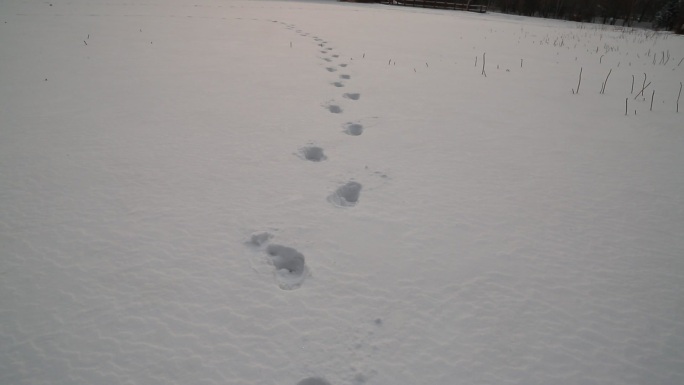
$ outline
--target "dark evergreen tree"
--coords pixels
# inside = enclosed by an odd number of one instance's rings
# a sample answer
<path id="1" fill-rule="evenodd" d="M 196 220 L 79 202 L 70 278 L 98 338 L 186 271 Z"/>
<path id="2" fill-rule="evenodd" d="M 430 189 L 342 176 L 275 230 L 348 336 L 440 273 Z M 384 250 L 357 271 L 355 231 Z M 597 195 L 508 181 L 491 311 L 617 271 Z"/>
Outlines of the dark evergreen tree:
<path id="1" fill-rule="evenodd" d="M 674 30 L 678 29 L 681 30 L 681 20 L 680 16 L 681 4 L 681 0 L 669 0 L 656 14 L 654 20 L 654 27 L 659 29 Z M 676 26 L 679 21 L 680 25 Z"/>

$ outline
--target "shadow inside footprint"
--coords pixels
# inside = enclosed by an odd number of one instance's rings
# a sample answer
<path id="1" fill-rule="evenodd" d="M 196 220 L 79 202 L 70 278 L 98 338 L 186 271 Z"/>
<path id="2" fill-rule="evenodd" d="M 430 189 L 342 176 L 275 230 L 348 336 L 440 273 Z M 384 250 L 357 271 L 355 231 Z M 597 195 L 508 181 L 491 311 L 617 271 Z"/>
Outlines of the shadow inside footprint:
<path id="1" fill-rule="evenodd" d="M 360 93 L 346 93 L 342 96 L 344 97 L 353 100 L 359 100 L 360 98 Z"/>
<path id="2" fill-rule="evenodd" d="M 276 278 L 281 289 L 286 290 L 293 290 L 299 288 L 306 277 L 308 272 L 305 262 L 305 257 L 299 252 L 296 249 L 276 244 L 271 244 L 266 248 L 267 253 L 276 269 L 275 274 Z"/>
<path id="3" fill-rule="evenodd" d="M 273 235 L 267 232 L 262 232 L 260 233 L 255 233 L 251 235 L 250 239 L 247 243 L 252 246 L 257 247 L 259 247 L 263 245 L 269 241 L 273 236 Z"/>
<path id="4" fill-rule="evenodd" d="M 349 79 L 352 77 L 349 75 L 343 74 L 345 75 L 340 75 L 340 78 L 343 79 Z"/>
<path id="5" fill-rule="evenodd" d="M 360 193 L 362 186 L 361 184 L 353 181 L 351 181 L 341 186 L 332 194 L 327 199 L 333 204 L 340 207 L 350 207 L 356 205 L 359 199 Z"/>
<path id="6" fill-rule="evenodd" d="M 315 162 L 319 162 L 327 159 L 321 147 L 313 146 L 308 146 L 300 149 L 300 154 L 307 160 Z"/>
<path id="7" fill-rule="evenodd" d="M 349 135 L 354 136 L 358 136 L 362 134 L 364 129 L 363 125 L 356 123 L 349 122 L 344 125 L 344 132 Z"/>
<path id="8" fill-rule="evenodd" d="M 303 379 L 296 384 L 298 385 L 332 385 L 326 379 L 319 377 L 309 377 L 304 379 Z"/>
<path id="9" fill-rule="evenodd" d="M 340 82 L 333 82 L 332 85 L 334 85 L 336 87 L 344 87 L 344 83 Z"/>
<path id="10" fill-rule="evenodd" d="M 337 69 L 333 67 L 326 67 L 326 70 L 329 72 L 333 72 L 337 71 Z"/>
<path id="11" fill-rule="evenodd" d="M 343 111 L 341 107 L 336 105 L 330 105 L 326 108 L 332 113 L 340 113 Z"/>

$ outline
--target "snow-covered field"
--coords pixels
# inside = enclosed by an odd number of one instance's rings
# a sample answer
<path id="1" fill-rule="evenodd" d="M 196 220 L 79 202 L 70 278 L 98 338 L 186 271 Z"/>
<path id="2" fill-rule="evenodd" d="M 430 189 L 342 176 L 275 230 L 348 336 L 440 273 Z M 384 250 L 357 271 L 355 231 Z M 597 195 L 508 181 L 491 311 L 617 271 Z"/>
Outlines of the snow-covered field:
<path id="1" fill-rule="evenodd" d="M 0 1 L 0 384 L 262 384 L 277 385 L 446 384 L 684 384 L 684 99 L 676 104 L 684 72 L 684 38 L 646 31 L 497 15 L 330 2 L 130 0 L 37 2 L 6 0 Z"/>

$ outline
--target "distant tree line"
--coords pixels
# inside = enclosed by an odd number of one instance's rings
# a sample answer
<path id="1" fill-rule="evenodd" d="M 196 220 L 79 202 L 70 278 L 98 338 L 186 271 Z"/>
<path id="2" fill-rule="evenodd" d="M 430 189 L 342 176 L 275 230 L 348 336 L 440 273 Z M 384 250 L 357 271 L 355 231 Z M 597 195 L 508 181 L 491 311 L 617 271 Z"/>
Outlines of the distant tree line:
<path id="1" fill-rule="evenodd" d="M 606 24 L 617 24 L 629 27 L 635 23 L 651 23 L 656 29 L 671 30 L 677 33 L 683 33 L 684 23 L 684 0 L 490 0 L 489 5 L 491 9 L 497 9 L 502 12 L 530 16 L 589 22 L 600 22 Z M 483 2 L 489 0 L 474 0 L 473 3 Z"/>

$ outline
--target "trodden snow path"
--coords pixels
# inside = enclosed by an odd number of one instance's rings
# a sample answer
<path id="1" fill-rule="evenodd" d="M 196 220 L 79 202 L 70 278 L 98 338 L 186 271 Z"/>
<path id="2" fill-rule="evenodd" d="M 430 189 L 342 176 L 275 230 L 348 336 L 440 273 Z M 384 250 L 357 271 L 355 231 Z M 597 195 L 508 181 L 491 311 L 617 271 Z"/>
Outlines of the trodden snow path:
<path id="1" fill-rule="evenodd" d="M 508 16 L 328 2 L 211 1 L 188 4 L 173 1 L 36 3 L 4 1 L 0 9 L 0 384 L 507 384 L 684 384 L 684 129 L 675 102 L 684 71 L 684 44 L 680 36 Z"/>

